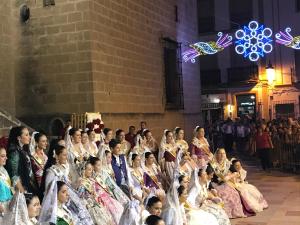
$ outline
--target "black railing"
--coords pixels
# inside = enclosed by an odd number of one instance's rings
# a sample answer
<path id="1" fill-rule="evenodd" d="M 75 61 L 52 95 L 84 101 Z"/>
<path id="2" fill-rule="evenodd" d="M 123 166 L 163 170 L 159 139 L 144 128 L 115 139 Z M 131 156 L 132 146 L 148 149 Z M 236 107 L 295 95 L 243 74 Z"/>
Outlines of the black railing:
<path id="1" fill-rule="evenodd" d="M 246 83 L 254 83 L 258 82 L 258 74 L 259 76 L 258 70 L 258 66 L 256 65 L 251 65 L 253 66 L 237 67 L 229 68 L 227 69 L 228 77 L 228 83 L 241 83 L 239 82 Z"/>
<path id="2" fill-rule="evenodd" d="M 221 83 L 221 74 L 220 70 L 201 70 L 201 85 L 202 87 L 209 86 L 215 86 Z"/>
<path id="3" fill-rule="evenodd" d="M 293 137 L 292 135 L 285 135 L 287 136 L 281 138 L 277 137 L 276 138 L 272 137 L 272 140 L 274 148 L 272 152 L 272 157 L 273 167 L 282 169 L 283 170 L 289 170 L 298 173 L 300 172 L 300 143 L 297 137 Z"/>
<path id="4" fill-rule="evenodd" d="M 169 38 L 163 38 L 164 48 L 164 55 L 165 77 L 165 83 L 166 105 L 166 109 L 184 109 L 183 94 L 183 85 L 182 72 L 181 49 L 181 44 Z"/>

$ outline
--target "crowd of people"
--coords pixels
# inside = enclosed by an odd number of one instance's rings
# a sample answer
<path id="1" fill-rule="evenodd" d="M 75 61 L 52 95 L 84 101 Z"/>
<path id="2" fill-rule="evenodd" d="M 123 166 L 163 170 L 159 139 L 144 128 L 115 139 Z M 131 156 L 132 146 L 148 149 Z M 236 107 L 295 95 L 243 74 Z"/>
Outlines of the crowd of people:
<path id="1" fill-rule="evenodd" d="M 262 169 L 269 172 L 272 167 L 283 167 L 283 164 L 292 164 L 299 167 L 300 163 L 300 122 L 297 120 L 292 118 L 284 119 L 275 119 L 271 121 L 259 120 L 253 120 L 247 117 L 239 118 L 234 120 L 228 119 L 224 121 L 219 120 L 212 124 L 207 123 L 206 128 L 209 140 L 214 149 L 224 146 L 227 152 L 232 153 L 241 152 L 248 155 L 257 156 L 261 159 Z"/>
<path id="2" fill-rule="evenodd" d="M 68 127 L 64 132 L 65 137 L 51 140 L 49 148 L 47 135 L 39 131 L 31 134 L 25 126 L 13 127 L 10 132 L 6 148 L 0 147 L 0 224 L 13 225 L 35 225 L 39 224 L 74 225 L 164 225 L 230 225 L 230 218 L 242 218 L 255 215 L 268 207 L 266 200 L 256 187 L 247 182 L 247 172 L 243 167 L 243 163 L 237 158 L 227 158 L 226 150 L 230 143 L 213 151 L 206 137 L 204 128 L 199 126 L 194 129 L 194 137 L 190 145 L 185 141 L 184 130 L 178 126 L 173 130 L 165 130 L 162 135 L 161 141 L 157 142 L 145 122 L 141 122 L 141 129 L 135 133 L 135 126 L 130 126 L 127 134 L 119 128 L 116 132 L 109 128 L 104 128 L 101 142 L 97 144 L 94 130 L 83 129 Z M 227 135 L 225 141 L 231 142 L 229 125 L 224 125 L 222 129 Z"/>

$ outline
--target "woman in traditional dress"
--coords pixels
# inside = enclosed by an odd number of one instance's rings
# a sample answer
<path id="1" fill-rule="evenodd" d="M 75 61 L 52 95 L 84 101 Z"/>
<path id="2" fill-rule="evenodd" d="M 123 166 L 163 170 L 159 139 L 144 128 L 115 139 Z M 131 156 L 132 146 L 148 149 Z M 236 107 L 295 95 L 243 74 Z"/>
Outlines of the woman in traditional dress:
<path id="1" fill-rule="evenodd" d="M 70 183 L 70 175 L 69 177 L 70 169 L 69 164 L 67 160 L 68 156 L 68 154 L 67 149 L 63 146 L 59 146 L 59 145 L 52 149 L 52 157 L 51 154 L 48 155 L 49 157 L 48 161 L 45 167 L 45 174 L 44 172 L 45 180 L 45 189 L 43 190 L 47 190 L 52 181 L 55 179 L 63 181 L 67 183 Z"/>
<path id="2" fill-rule="evenodd" d="M 190 157 L 190 153 L 188 152 L 184 152 L 186 153 L 182 153 L 181 159 L 179 163 L 179 172 L 182 174 L 186 175 L 187 177 L 191 177 L 192 173 L 197 167 L 197 165 L 194 160 Z"/>
<path id="3" fill-rule="evenodd" d="M 132 188 L 133 186 L 132 194 L 135 199 L 139 201 L 139 204 L 143 204 L 144 200 L 150 192 L 150 190 L 145 186 L 144 181 L 144 172 L 141 166 L 141 157 L 137 154 L 132 154 L 131 158 L 132 164 L 129 171 L 130 171 L 132 185 L 131 183 Z"/>
<path id="4" fill-rule="evenodd" d="M 31 158 L 31 162 L 34 174 L 39 188 L 41 187 L 41 184 L 43 175 L 44 167 L 46 163 L 48 158 L 45 152 L 47 148 L 48 142 L 46 135 L 42 133 L 36 132 L 32 134 L 30 146 Z"/>
<path id="5" fill-rule="evenodd" d="M 114 198 L 124 206 L 130 201 L 128 197 L 125 194 L 118 186 L 115 182 L 113 178 L 111 176 L 102 166 L 100 159 L 96 157 L 94 157 L 90 159 L 90 161 L 93 167 L 94 173 L 94 178 L 96 181 L 97 182 L 107 190 L 109 191 L 110 195 Z"/>
<path id="6" fill-rule="evenodd" d="M 248 206 L 248 210 L 252 211 L 256 213 L 261 212 L 269 206 L 263 196 L 256 187 L 250 184 L 246 181 L 247 171 L 243 169 L 240 160 L 232 160 L 232 165 L 230 169 L 232 173 L 237 172 L 238 176 L 232 179 L 235 185 L 235 187 L 239 192 L 241 196 L 245 206 Z"/>
<path id="7" fill-rule="evenodd" d="M 91 156 L 96 157 L 98 153 L 98 148 L 95 140 L 96 136 L 96 134 L 94 130 L 88 130 L 87 132 L 89 140 L 89 149 L 88 151 Z"/>
<path id="8" fill-rule="evenodd" d="M 112 129 L 108 128 L 105 128 L 103 129 L 104 139 L 102 143 L 100 143 L 99 148 L 98 157 L 101 156 L 102 153 L 106 151 L 110 151 L 109 143 L 113 138 L 113 133 Z"/>
<path id="9" fill-rule="evenodd" d="M 146 129 L 143 132 L 144 141 L 143 143 L 143 147 L 142 145 L 144 152 L 145 152 L 149 151 L 153 153 L 157 160 L 158 156 L 158 145 L 152 134 L 150 130 Z"/>
<path id="10" fill-rule="evenodd" d="M 29 220 L 27 225 L 38 225 L 38 221 L 37 219 L 40 214 L 41 206 L 40 201 L 38 197 L 39 196 L 34 195 L 30 193 L 26 193 L 24 194 L 25 196 L 26 202 L 28 214 Z"/>
<path id="11" fill-rule="evenodd" d="M 190 147 L 191 153 L 191 155 L 194 160 L 198 159 L 198 163 L 200 167 L 204 164 L 208 162 L 213 158 L 213 154 L 211 153 L 209 144 L 206 138 L 205 137 L 205 132 L 203 127 L 197 126 L 194 130 L 195 135 L 193 139 Z"/>
<path id="12" fill-rule="evenodd" d="M 89 151 L 90 149 L 89 138 L 86 130 L 82 130 L 81 133 L 81 142 L 84 149 L 87 154 L 90 155 L 89 152 L 91 151 Z"/>
<path id="13" fill-rule="evenodd" d="M 93 167 L 91 163 L 87 162 L 84 167 L 83 176 L 79 190 L 80 193 L 84 192 L 88 192 L 90 195 L 94 195 L 95 198 L 98 203 L 103 205 L 106 209 L 111 215 L 115 224 L 119 224 L 120 218 L 122 214 L 124 208 L 123 207 L 117 200 L 113 199 L 109 192 L 108 188 L 105 184 L 105 186 L 101 186 L 101 184 L 96 181 L 93 177 Z"/>
<path id="14" fill-rule="evenodd" d="M 146 204 L 146 208 L 142 213 L 142 224 L 144 224 L 148 216 L 149 217 L 151 215 L 160 216 L 161 214 L 163 205 L 161 201 L 158 197 L 154 196 L 150 197 L 152 198 L 149 198 Z"/>
<path id="15" fill-rule="evenodd" d="M 45 167 L 45 194 L 47 195 L 47 192 L 53 188 L 51 185 L 55 185 L 52 183 L 58 181 L 62 181 L 69 187 L 68 191 L 70 198 L 70 200 L 67 205 L 69 210 L 72 214 L 72 217 L 76 219 L 75 224 L 86 224 L 84 225 L 94 224 L 86 208 L 87 203 L 81 200 L 78 194 L 71 186 L 77 187 L 79 183 L 71 183 L 70 172 L 70 167 L 68 163 L 68 154 L 66 148 L 62 146 L 58 145 L 54 147 L 53 152 L 48 155 L 48 161 Z M 46 217 L 45 216 L 46 220 L 50 218 Z M 43 199 L 46 201 L 48 200 Z"/>
<path id="16" fill-rule="evenodd" d="M 184 154 L 188 152 L 189 148 L 189 147 L 188 143 L 184 140 L 184 130 L 182 128 L 178 127 L 176 127 L 174 131 L 175 137 L 175 139 L 177 146 L 181 149 Z"/>
<path id="17" fill-rule="evenodd" d="M 225 149 L 221 148 L 216 151 L 214 158 L 211 163 L 211 165 L 215 172 L 215 175 L 213 180 L 212 185 L 217 191 L 224 203 L 225 210 L 229 218 L 233 218 L 246 217 L 244 212 L 243 207 L 239 193 L 234 188 L 229 181 L 232 177 L 237 174 L 231 174 L 229 170 L 230 166 L 231 166 L 231 162 L 227 159 Z"/>
<path id="18" fill-rule="evenodd" d="M 26 191 L 32 193 L 39 193 L 36 180 L 33 172 L 31 163 L 29 149 L 30 137 L 29 132 L 27 128 L 23 126 L 13 127 L 10 132 L 9 136 L 8 145 L 8 152 L 7 150 L 8 159 L 6 165 L 6 169 L 12 181 L 13 186 L 22 193 Z"/>
<path id="19" fill-rule="evenodd" d="M 158 216 L 154 215 L 150 215 L 149 218 L 148 216 L 145 222 L 145 225 L 165 225 L 165 223 L 162 218 L 161 218 Z"/>
<path id="20" fill-rule="evenodd" d="M 71 143 L 67 143 L 67 148 L 70 155 L 69 156 L 69 160 L 71 164 L 77 163 L 76 164 L 78 165 L 89 157 L 89 155 L 87 151 L 84 148 L 81 142 L 81 132 L 80 130 L 75 128 L 71 128 L 69 131 L 69 134 L 71 139 Z"/>
<path id="21" fill-rule="evenodd" d="M 118 129 L 116 132 L 116 139 L 120 142 L 121 146 L 120 149 L 121 147 L 121 153 L 125 155 L 127 158 L 127 156 L 129 153 L 131 149 L 131 144 L 127 141 L 126 141 L 125 137 L 125 133 L 122 129 Z"/>
<path id="22" fill-rule="evenodd" d="M 2 216 L 3 216 L 6 211 L 7 213 L 9 203 L 12 198 L 12 191 L 13 189 L 10 178 L 5 168 L 4 167 L 6 163 L 7 159 L 6 151 L 5 149 L 0 147 L 0 224 L 2 220 Z"/>
<path id="23" fill-rule="evenodd" d="M 184 222 L 183 224 L 190 225 L 207 225 L 205 224 L 214 225 L 219 225 L 218 221 L 217 220 L 214 215 L 201 209 L 196 206 L 191 205 L 187 200 L 188 196 L 188 189 L 183 186 L 179 186 L 177 190 L 180 204 L 183 210 L 183 214 Z M 202 219 L 200 221 L 199 217 L 200 218 Z"/>
<path id="24" fill-rule="evenodd" d="M 145 187 L 146 187 L 153 191 L 156 195 L 162 199 L 164 199 L 165 195 L 165 192 L 162 185 L 162 178 L 163 176 L 159 166 L 158 167 L 155 163 L 155 158 L 153 153 L 151 152 L 146 152 L 144 155 L 145 159 L 145 163 L 144 166 L 142 165 L 144 172 L 143 176 L 144 178 L 144 183 Z"/>
<path id="25" fill-rule="evenodd" d="M 171 131 L 167 130 L 165 130 L 161 141 L 159 156 L 159 160 L 163 158 L 163 160 L 161 162 L 162 171 L 165 172 L 167 179 L 168 185 L 173 179 L 173 172 L 174 172 L 176 156 L 177 156 L 178 147 L 175 142 L 173 137 L 173 133 Z"/>
<path id="26" fill-rule="evenodd" d="M 210 192 L 208 188 L 208 182 L 207 175 L 205 170 L 201 168 L 201 169 L 195 171 L 191 180 L 192 180 L 190 187 L 191 187 L 189 191 L 188 202 L 194 207 L 199 207 L 206 212 L 207 212 L 215 216 L 218 221 L 219 225 L 229 225 L 231 224 L 229 219 L 226 213 L 222 207 L 222 200 L 218 197 L 215 196 L 211 193 Z"/>
<path id="27" fill-rule="evenodd" d="M 62 181 L 58 181 L 54 180 L 49 186 L 49 188 L 46 193 L 45 197 L 43 201 L 41 213 L 39 220 L 40 225 L 41 224 L 49 224 L 62 225 L 74 225 L 79 224 L 67 205 L 70 199 L 69 186 L 65 183 Z"/>

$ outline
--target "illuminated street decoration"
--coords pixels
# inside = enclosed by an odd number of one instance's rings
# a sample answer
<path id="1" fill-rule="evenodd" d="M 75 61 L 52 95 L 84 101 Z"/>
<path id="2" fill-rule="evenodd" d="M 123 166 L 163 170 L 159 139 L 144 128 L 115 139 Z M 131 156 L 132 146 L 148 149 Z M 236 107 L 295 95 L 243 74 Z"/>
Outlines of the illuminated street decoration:
<path id="1" fill-rule="evenodd" d="M 278 43 L 294 49 L 300 49 L 300 36 L 293 37 L 290 33 L 291 32 L 291 28 L 287 27 L 284 32 L 281 31 L 275 35 L 276 41 Z"/>
<path id="2" fill-rule="evenodd" d="M 195 62 L 195 58 L 201 55 L 211 55 L 221 51 L 225 48 L 232 44 L 232 36 L 231 36 L 227 34 L 223 35 L 223 34 L 224 33 L 220 32 L 218 33 L 219 39 L 215 42 L 216 41 L 204 42 L 198 42 L 190 45 L 190 49 L 184 52 L 183 55 L 183 60 L 186 62 L 190 61 L 193 63 Z"/>
<path id="3" fill-rule="evenodd" d="M 245 25 L 243 29 L 240 29 L 235 32 L 235 36 L 237 40 L 235 42 L 236 45 L 235 50 L 237 53 L 242 55 L 252 61 L 257 61 L 260 57 L 264 57 L 265 54 L 269 53 L 273 50 L 272 41 L 272 30 L 269 28 L 264 27 L 264 25 L 260 25 L 255 21 L 250 21 L 247 28 Z"/>

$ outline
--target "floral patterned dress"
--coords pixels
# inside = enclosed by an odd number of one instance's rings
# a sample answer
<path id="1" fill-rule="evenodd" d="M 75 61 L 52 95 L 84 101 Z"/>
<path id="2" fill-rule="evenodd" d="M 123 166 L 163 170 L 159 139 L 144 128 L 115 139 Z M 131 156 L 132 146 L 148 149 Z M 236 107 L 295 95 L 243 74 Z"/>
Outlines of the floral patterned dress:
<path id="1" fill-rule="evenodd" d="M 211 163 L 212 166 L 218 179 L 218 182 L 214 182 L 212 183 L 213 187 L 217 190 L 219 195 L 223 201 L 224 203 L 225 211 L 230 219 L 231 218 L 247 217 L 244 211 L 240 196 L 237 190 L 233 187 L 232 186 L 230 182 L 226 182 L 224 178 L 229 174 L 229 169 L 231 164 L 229 160 L 228 161 L 227 159 L 220 163 L 215 160 Z"/>

